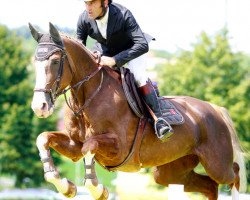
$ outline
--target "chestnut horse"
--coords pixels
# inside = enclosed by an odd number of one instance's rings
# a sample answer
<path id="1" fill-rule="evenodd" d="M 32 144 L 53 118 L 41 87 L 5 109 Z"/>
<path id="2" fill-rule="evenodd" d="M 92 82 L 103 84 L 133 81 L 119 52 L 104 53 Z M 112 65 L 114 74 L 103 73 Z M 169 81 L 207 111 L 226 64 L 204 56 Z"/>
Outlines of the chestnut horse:
<path id="1" fill-rule="evenodd" d="M 43 165 L 45 179 L 55 185 L 58 191 L 69 197 L 73 197 L 76 193 L 76 186 L 65 178 L 61 178 L 53 163 L 49 148 L 53 148 L 58 152 L 74 161 L 84 158 L 85 170 L 85 185 L 89 190 L 93 198 L 106 200 L 108 196 L 108 191 L 103 185 L 99 183 L 95 173 L 94 165 L 96 161 L 102 166 L 108 169 L 129 172 L 134 172 L 144 168 L 154 167 L 153 175 L 156 183 L 165 186 L 172 184 L 183 184 L 185 192 L 199 192 L 203 194 L 210 200 L 216 200 L 218 196 L 218 184 L 227 184 L 239 192 L 240 177 L 244 177 L 244 167 L 243 155 L 231 120 L 226 109 L 201 100 L 186 96 L 171 97 L 171 101 L 182 114 L 185 119 L 185 123 L 174 127 L 174 134 L 163 144 L 156 136 L 151 123 L 136 116 L 129 106 L 116 72 L 107 67 L 100 67 L 94 56 L 87 48 L 74 38 L 59 33 L 55 27 L 50 23 L 50 34 L 39 33 L 30 23 L 31 32 L 38 45 L 35 56 L 36 81 L 32 103 L 32 108 L 38 117 L 45 118 L 52 114 L 55 101 L 58 96 L 69 91 L 70 95 L 69 100 L 65 94 L 67 105 L 64 117 L 65 130 L 61 131 L 43 132 L 37 138 L 37 145 Z M 202 175 L 197 173 L 193 170 L 200 162 L 208 175 Z"/>

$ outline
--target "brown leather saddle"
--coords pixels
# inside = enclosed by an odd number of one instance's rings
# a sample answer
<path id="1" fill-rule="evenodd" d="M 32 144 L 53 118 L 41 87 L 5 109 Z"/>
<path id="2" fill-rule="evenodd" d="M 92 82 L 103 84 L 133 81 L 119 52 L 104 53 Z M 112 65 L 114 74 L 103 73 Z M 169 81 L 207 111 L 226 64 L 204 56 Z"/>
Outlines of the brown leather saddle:
<path id="1" fill-rule="evenodd" d="M 138 117 L 142 118 L 146 117 L 151 118 L 151 116 L 148 111 L 148 109 L 138 91 L 138 87 L 137 87 L 133 73 L 132 74 L 128 68 L 120 67 L 121 78 L 122 84 L 126 97 L 131 108 Z M 162 113 L 163 113 L 163 118 L 171 125 L 177 125 L 182 124 L 184 123 L 184 119 L 180 112 L 179 112 L 171 101 L 172 100 L 165 97 L 158 97 L 158 99 Z"/>

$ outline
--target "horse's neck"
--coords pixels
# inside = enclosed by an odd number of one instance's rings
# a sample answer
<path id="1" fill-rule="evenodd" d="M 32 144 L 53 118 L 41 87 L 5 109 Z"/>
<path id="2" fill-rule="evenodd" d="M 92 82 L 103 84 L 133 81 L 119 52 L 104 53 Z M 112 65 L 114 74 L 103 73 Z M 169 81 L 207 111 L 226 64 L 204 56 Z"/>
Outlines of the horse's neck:
<path id="1" fill-rule="evenodd" d="M 97 70 L 98 66 L 93 57 L 88 49 L 77 42 L 72 40 L 73 39 L 65 39 L 64 42 L 67 53 L 68 58 L 72 71 L 73 75 L 71 83 L 71 87 L 78 83 L 82 81 L 88 76 Z M 78 93 L 79 101 L 78 103 L 83 104 L 85 100 L 85 99 L 89 98 L 94 91 L 98 86 L 101 78 L 100 73 L 98 73 L 88 81 L 84 82 L 84 83 L 79 85 L 80 88 L 77 87 L 75 88 L 77 95 Z"/>
<path id="2" fill-rule="evenodd" d="M 73 73 L 73 77 L 72 84 L 74 84 L 80 81 L 85 77 L 94 71 L 97 67 L 97 65 L 93 57 L 88 49 L 79 43 L 71 39 L 67 38 L 63 40 L 65 41 L 64 42 L 68 57 Z"/>

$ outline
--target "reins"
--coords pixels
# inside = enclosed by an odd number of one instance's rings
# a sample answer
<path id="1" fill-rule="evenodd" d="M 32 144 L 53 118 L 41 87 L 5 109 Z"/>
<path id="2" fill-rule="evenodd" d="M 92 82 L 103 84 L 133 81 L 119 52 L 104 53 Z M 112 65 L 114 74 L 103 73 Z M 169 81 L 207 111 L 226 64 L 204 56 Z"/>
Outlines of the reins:
<path id="1" fill-rule="evenodd" d="M 89 106 L 90 103 L 97 94 L 98 94 L 102 87 L 103 81 L 103 71 L 101 75 L 101 80 L 99 85 L 92 95 L 91 95 L 77 111 L 75 111 L 70 101 L 65 94 L 69 91 L 71 91 L 74 99 L 79 106 L 79 101 L 77 95 L 78 92 L 80 88 L 84 83 L 88 81 L 98 73 L 102 68 L 98 63 L 99 66 L 94 71 L 72 86 L 70 86 L 60 92 L 58 92 L 60 85 L 64 69 L 64 62 L 66 57 L 67 59 L 67 55 L 65 50 L 63 46 L 54 44 L 55 43 L 46 42 L 48 43 L 40 43 L 40 45 L 52 45 L 57 47 L 57 49 L 49 53 L 47 56 L 48 57 L 50 56 L 57 51 L 63 52 L 60 61 L 60 65 L 58 71 L 57 76 L 51 88 L 44 88 L 46 89 L 40 88 L 36 88 L 35 87 L 34 92 L 42 92 L 47 93 L 50 95 L 51 101 L 53 105 L 58 97 L 63 94 L 67 105 L 71 110 L 74 114 L 75 116 L 79 116 L 84 109 Z M 73 75 L 73 71 L 70 64 L 69 63 L 69 67 L 72 75 Z M 72 89 L 76 89 L 76 93 L 74 90 Z M 55 84 L 55 88 L 54 90 L 54 86 Z"/>
<path id="2" fill-rule="evenodd" d="M 75 111 L 70 101 L 71 100 L 68 100 L 66 95 L 67 91 L 77 88 L 76 91 L 77 92 L 72 92 L 73 96 L 74 94 L 74 98 L 77 102 L 78 104 L 77 95 L 77 94 L 79 90 L 82 85 L 83 84 L 88 81 L 98 73 L 102 68 L 100 65 L 95 71 L 85 77 L 80 81 L 74 85 L 67 88 L 62 91 L 59 95 L 63 94 L 66 102 L 67 106 L 71 109 L 75 116 L 79 116 L 82 111 L 87 107 L 88 107 L 90 103 L 97 94 L 98 94 L 102 87 L 103 79 L 103 71 L 101 75 L 101 80 L 98 87 L 97 88 L 94 92 L 84 103 L 77 111 Z"/>

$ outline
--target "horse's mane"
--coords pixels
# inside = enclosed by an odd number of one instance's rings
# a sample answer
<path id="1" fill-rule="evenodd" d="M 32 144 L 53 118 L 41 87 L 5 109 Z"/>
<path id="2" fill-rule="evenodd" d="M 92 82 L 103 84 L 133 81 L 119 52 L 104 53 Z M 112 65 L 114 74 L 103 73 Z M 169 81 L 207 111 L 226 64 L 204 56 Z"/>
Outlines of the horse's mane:
<path id="1" fill-rule="evenodd" d="M 74 44 L 78 46 L 85 52 L 93 59 L 95 59 L 93 54 L 82 42 L 82 41 L 74 37 L 68 35 L 68 34 L 61 32 L 60 31 L 60 36 L 63 38 L 65 38 L 69 40 L 74 43 Z"/>
<path id="2" fill-rule="evenodd" d="M 60 32 L 61 37 L 64 39 L 70 40 L 73 43 L 79 47 L 89 56 L 91 56 L 89 57 L 95 61 L 93 62 L 96 62 L 96 58 L 93 52 L 88 49 L 82 42 L 82 41 L 74 37 L 68 35 L 64 33 Z M 117 71 L 110 68 L 106 66 L 102 67 L 107 71 L 110 76 L 120 83 L 120 73 L 117 72 Z"/>

